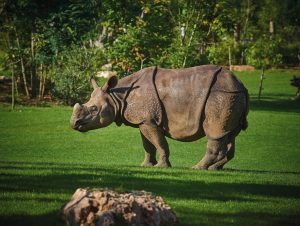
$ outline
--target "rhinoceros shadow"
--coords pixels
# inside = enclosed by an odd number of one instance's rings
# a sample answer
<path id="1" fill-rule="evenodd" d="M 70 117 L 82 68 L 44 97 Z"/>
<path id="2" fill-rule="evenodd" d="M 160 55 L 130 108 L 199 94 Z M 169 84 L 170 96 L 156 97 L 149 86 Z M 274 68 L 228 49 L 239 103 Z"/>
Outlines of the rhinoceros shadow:
<path id="1" fill-rule="evenodd" d="M 257 96 L 258 95 L 251 95 L 250 98 L 250 109 L 253 111 L 265 111 L 286 112 L 296 112 L 300 113 L 300 106 L 299 101 L 293 100 L 293 96 L 285 94 L 281 94 L 273 95 L 275 94 L 270 95 L 266 94 L 259 100 Z"/>
<path id="2" fill-rule="evenodd" d="M 272 184 L 253 184 L 237 182 L 233 183 L 219 182 L 209 182 L 204 179 L 190 180 L 183 180 L 189 174 L 198 172 L 186 169 L 156 170 L 144 170 L 140 167 L 135 167 L 121 166 L 120 168 L 112 167 L 102 167 L 88 166 L 76 164 L 55 163 L 5 162 L 0 162 L 0 170 L 3 172 L 9 172 L 1 175 L 0 191 L 9 195 L 0 195 L 0 203 L 16 202 L 16 198 L 21 203 L 32 202 L 41 207 L 51 205 L 56 209 L 42 214 L 32 215 L 24 214 L 17 211 L 13 214 L 9 215 L 0 215 L 0 225 L 64 225 L 59 217 L 59 212 L 60 208 L 71 196 L 76 189 L 80 187 L 105 187 L 122 189 L 127 190 L 144 190 L 152 192 L 163 197 L 171 205 L 177 200 L 191 200 L 194 202 L 211 202 L 209 201 L 219 202 L 258 203 L 262 201 L 258 197 L 300 199 L 300 186 L 296 185 Z M 181 225 L 195 225 L 195 222 L 200 225 L 212 225 L 206 220 L 212 218 L 215 225 L 226 225 L 223 217 L 231 214 L 234 219 L 244 225 L 250 225 L 256 222 L 259 223 L 262 219 L 279 220 L 286 225 L 290 225 L 300 222 L 299 216 L 291 215 L 287 216 L 276 213 L 272 214 L 261 214 L 254 212 L 224 213 L 220 213 L 209 210 L 199 213 L 193 208 L 177 206 L 174 210 L 178 214 Z M 281 174 L 282 176 L 290 174 L 300 174 L 300 172 L 282 172 L 270 171 L 248 170 L 228 169 L 220 175 L 227 174 L 234 177 L 238 173 L 242 174 L 244 173 Z M 31 192 L 35 195 L 14 198 L 13 194 Z M 213 178 L 220 176 L 219 172 L 216 174 L 207 172 L 199 172 L 199 177 L 208 174 Z M 14 172 L 27 172 L 32 171 L 37 173 L 11 173 Z M 39 194 L 54 194 L 45 196 Z"/>

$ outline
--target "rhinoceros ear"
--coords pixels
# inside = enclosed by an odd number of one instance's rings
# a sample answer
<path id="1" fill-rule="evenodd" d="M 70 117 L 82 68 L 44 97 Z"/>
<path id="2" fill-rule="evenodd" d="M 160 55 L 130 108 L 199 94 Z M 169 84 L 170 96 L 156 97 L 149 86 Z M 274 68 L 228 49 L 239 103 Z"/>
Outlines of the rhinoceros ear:
<path id="1" fill-rule="evenodd" d="M 94 90 L 99 87 L 97 83 L 93 77 L 90 78 L 90 83 Z"/>
<path id="2" fill-rule="evenodd" d="M 117 85 L 118 81 L 118 79 L 116 75 L 112 75 L 114 76 L 109 77 L 107 82 L 106 82 L 102 88 L 103 91 L 106 92 L 112 88 L 113 88 Z"/>

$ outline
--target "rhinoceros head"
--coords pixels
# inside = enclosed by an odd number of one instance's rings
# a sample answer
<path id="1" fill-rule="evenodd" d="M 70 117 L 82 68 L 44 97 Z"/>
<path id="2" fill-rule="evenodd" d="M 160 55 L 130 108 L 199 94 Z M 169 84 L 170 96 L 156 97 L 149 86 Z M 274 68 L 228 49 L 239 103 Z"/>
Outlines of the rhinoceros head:
<path id="1" fill-rule="evenodd" d="M 116 76 L 111 76 L 103 87 L 99 87 L 94 79 L 91 79 L 90 82 L 94 90 L 91 95 L 90 99 L 87 103 L 83 104 L 76 103 L 74 106 L 73 111 L 70 122 L 72 128 L 81 132 L 86 132 L 86 131 L 108 126 L 110 124 L 114 121 L 115 117 L 115 111 L 113 105 L 111 104 L 110 97 L 108 93 L 110 89 L 117 85 L 118 80 Z"/>

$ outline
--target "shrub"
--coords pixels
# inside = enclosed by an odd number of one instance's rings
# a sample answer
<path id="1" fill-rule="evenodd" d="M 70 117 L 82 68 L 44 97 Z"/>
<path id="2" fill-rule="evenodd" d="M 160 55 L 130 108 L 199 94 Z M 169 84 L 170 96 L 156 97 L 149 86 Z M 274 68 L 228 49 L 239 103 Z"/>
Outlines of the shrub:
<path id="1" fill-rule="evenodd" d="M 235 56 L 238 54 L 239 48 L 237 45 L 235 46 L 232 39 L 231 38 L 227 38 L 222 41 L 216 43 L 208 47 L 206 51 L 207 51 L 207 57 L 210 63 L 214 64 L 223 65 L 229 65 L 229 48 L 230 46 L 231 56 L 231 63 L 233 64 L 237 63 L 234 61 L 236 61 Z"/>
<path id="2" fill-rule="evenodd" d="M 276 67 L 282 64 L 282 55 L 280 52 L 280 47 L 281 41 L 280 39 L 276 37 L 264 35 L 246 49 L 245 54 L 246 52 L 246 60 L 247 64 L 254 66 L 257 68 L 261 68 Z"/>
<path id="3" fill-rule="evenodd" d="M 290 43 L 288 42 L 283 45 L 285 46 L 282 46 L 283 60 L 285 65 L 299 65 L 300 63 L 300 42 L 294 43 Z"/>
<path id="4" fill-rule="evenodd" d="M 66 103 L 72 105 L 77 102 L 82 102 L 89 97 L 91 88 L 88 82 L 90 77 L 96 74 L 96 73 L 101 67 L 104 63 L 104 54 L 102 49 L 94 48 L 88 48 L 81 46 L 73 46 L 70 50 L 66 50 L 59 55 L 53 68 L 50 72 L 50 76 L 52 81 L 54 85 L 52 92 L 54 96 L 60 99 Z"/>

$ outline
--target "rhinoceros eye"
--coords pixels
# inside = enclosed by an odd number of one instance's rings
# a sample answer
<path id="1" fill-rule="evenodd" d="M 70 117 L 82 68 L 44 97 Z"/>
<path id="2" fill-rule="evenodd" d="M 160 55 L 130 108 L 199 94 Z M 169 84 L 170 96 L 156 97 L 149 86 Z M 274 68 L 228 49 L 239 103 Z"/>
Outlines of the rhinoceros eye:
<path id="1" fill-rule="evenodd" d="M 92 106 L 91 106 L 89 110 L 90 112 L 90 114 L 94 116 L 98 114 L 98 107 L 94 105 Z"/>

